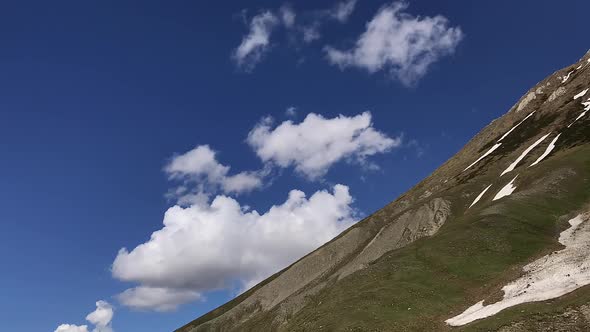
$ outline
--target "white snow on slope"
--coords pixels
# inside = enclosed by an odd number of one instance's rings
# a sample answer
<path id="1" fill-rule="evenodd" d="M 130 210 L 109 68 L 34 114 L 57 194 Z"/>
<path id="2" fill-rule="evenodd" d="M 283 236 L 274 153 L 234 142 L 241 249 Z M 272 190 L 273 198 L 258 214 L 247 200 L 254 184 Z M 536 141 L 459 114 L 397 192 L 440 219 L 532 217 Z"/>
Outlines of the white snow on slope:
<path id="1" fill-rule="evenodd" d="M 584 110 L 573 122 L 568 125 L 568 129 L 570 127 L 577 121 L 586 115 L 587 112 L 590 111 L 590 98 L 585 102 L 580 103 L 584 106 Z M 589 89 L 585 90 L 586 91 Z"/>
<path id="2" fill-rule="evenodd" d="M 497 143 L 492 147 L 485 153 L 479 158 L 474 162 L 468 166 L 462 171 L 464 171 L 468 169 L 483 159 L 494 151 L 502 145 L 502 143 Z"/>
<path id="3" fill-rule="evenodd" d="M 470 208 L 478 202 L 488 190 L 493 185 L 491 184 L 483 190 L 475 199 L 469 207 L 468 209 Z"/>
<path id="4" fill-rule="evenodd" d="M 516 179 L 518 176 L 517 174 L 510 182 L 499 191 L 493 199 L 492 201 L 495 201 L 501 198 L 508 196 L 512 194 L 516 188 L 513 184 Z"/>
<path id="5" fill-rule="evenodd" d="M 569 79 L 570 75 L 575 71 L 570 71 L 567 75 L 562 78 L 562 84 L 566 82 Z"/>
<path id="6" fill-rule="evenodd" d="M 520 161 L 525 158 L 527 154 L 531 152 L 532 150 L 549 136 L 549 134 L 546 134 L 535 142 L 524 151 L 523 152 L 506 170 L 505 169 L 501 175 L 501 176 L 513 170 L 517 166 Z"/>
<path id="7" fill-rule="evenodd" d="M 501 141 L 506 137 L 515 129 L 531 116 L 537 111 L 533 111 L 526 117 L 521 121 L 513 127 L 500 138 L 497 142 L 499 142 Z"/>
<path id="8" fill-rule="evenodd" d="M 530 167 L 534 166 L 540 162 L 549 155 L 554 148 L 555 148 L 555 144 L 559 138 L 561 134 L 561 133 L 555 137 L 549 145 L 544 152 L 534 163 L 529 166 Z"/>
<path id="9" fill-rule="evenodd" d="M 572 122 L 572 123 L 568 125 L 568 129 L 570 127 L 577 121 L 581 118 L 585 116 L 587 112 L 587 110 L 583 112 Z M 588 104 L 590 104 L 589 102 Z"/>
<path id="10" fill-rule="evenodd" d="M 580 69 L 584 66 L 582 64 L 580 65 L 575 69 L 578 70 Z"/>
<path id="11" fill-rule="evenodd" d="M 582 97 L 587 93 L 589 89 L 586 89 L 582 91 L 573 97 L 574 101 L 575 100 Z"/>
<path id="12" fill-rule="evenodd" d="M 498 302 L 484 306 L 482 300 L 458 315 L 445 321 L 447 325 L 458 326 L 467 324 L 476 320 L 492 316 L 505 309 L 522 303 L 542 301 L 556 298 L 571 292 L 583 286 L 590 284 L 590 246 L 590 222 L 589 224 L 590 214 L 586 213 L 569 220 L 570 227 L 560 234 L 559 241 L 565 248 L 534 261 L 523 268 L 525 275 L 503 287 L 504 294 L 503 299 Z"/>

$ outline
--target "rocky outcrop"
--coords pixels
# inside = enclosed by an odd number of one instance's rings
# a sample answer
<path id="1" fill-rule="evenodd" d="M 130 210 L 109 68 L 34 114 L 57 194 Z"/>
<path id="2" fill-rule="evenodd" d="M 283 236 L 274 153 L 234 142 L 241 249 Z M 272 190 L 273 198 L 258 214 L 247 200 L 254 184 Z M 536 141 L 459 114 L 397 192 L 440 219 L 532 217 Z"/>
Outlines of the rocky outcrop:
<path id="1" fill-rule="evenodd" d="M 337 273 L 339 279 L 345 277 L 354 272 L 363 268 L 368 264 L 376 260 L 389 251 L 400 248 L 422 237 L 434 235 L 444 223 L 450 214 L 450 202 L 440 198 L 436 198 L 416 209 L 405 212 L 393 221 L 381 228 L 377 234 L 363 249 L 355 258 Z"/>

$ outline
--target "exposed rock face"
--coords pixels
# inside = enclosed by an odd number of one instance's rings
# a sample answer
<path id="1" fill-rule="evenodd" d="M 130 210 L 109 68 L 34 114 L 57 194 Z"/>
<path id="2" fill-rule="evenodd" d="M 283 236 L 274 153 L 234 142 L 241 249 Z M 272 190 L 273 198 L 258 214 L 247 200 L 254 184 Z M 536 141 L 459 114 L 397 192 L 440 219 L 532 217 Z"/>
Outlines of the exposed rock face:
<path id="1" fill-rule="evenodd" d="M 566 90 L 564 87 L 560 87 L 558 88 L 552 92 L 548 99 L 548 102 L 552 102 L 553 101 L 559 97 L 565 94 Z"/>
<path id="2" fill-rule="evenodd" d="M 535 99 L 536 99 L 537 92 L 543 93 L 542 92 L 541 87 L 534 92 L 530 92 L 528 95 L 527 93 L 526 97 L 518 104 L 517 111 L 521 111 L 521 110 L 525 109 L 528 104 Z"/>
<path id="3" fill-rule="evenodd" d="M 422 237 L 434 235 L 444 223 L 450 214 L 450 202 L 440 198 L 436 198 L 416 209 L 408 211 L 399 216 L 396 220 L 384 226 L 352 261 L 342 268 L 337 274 L 340 279 L 358 270 L 363 268 L 368 264 L 376 260 L 385 253 L 402 247 Z"/>

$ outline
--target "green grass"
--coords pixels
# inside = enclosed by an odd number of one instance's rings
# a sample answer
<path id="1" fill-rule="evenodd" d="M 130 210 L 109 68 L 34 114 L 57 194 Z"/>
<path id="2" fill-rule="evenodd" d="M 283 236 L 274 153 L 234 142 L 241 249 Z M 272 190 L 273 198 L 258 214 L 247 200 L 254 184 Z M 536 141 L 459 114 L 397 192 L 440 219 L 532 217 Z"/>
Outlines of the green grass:
<path id="1" fill-rule="evenodd" d="M 577 176 L 564 179 L 560 186 L 567 189 L 555 194 L 540 191 L 525 197 L 514 197 L 490 204 L 491 197 L 487 197 L 485 204 L 449 220 L 436 236 L 419 240 L 406 247 L 386 254 L 369 267 L 338 282 L 337 287 L 328 287 L 311 299 L 311 305 L 307 305 L 290 320 L 287 329 L 291 331 L 317 330 L 321 326 L 323 330 L 380 331 L 424 331 L 449 329 L 443 322 L 453 314 L 458 314 L 471 305 L 493 294 L 497 294 L 502 286 L 519 276 L 522 265 L 553 250 L 560 249 L 556 236 L 566 226 L 558 221 L 559 217 L 582 207 L 590 198 L 588 180 L 590 173 L 590 149 L 585 147 L 551 159 L 521 175 L 520 190 L 524 190 L 539 178 L 560 167 L 568 167 L 576 170 Z M 522 310 L 530 313 L 551 311 L 562 307 L 536 303 L 509 309 L 492 319 L 474 323 L 458 330 L 467 331 L 477 331 L 497 328 L 517 316 L 523 315 Z M 481 213 L 492 205 L 497 213 Z M 590 292 L 584 292 L 586 300 L 590 299 Z M 455 197 L 460 197 L 459 193 L 448 193 Z M 467 202 L 455 201 L 463 206 Z"/>

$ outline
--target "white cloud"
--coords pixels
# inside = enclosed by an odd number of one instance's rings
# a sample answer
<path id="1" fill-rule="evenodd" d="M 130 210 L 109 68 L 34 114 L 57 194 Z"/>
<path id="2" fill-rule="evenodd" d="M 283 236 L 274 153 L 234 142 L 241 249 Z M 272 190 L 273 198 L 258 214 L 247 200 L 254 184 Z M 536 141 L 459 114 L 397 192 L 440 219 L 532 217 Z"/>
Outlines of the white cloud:
<path id="1" fill-rule="evenodd" d="M 331 17 L 341 22 L 346 22 L 354 10 L 356 4 L 356 0 L 346 0 L 348 1 L 343 1 L 337 4 L 333 10 L 331 10 Z"/>
<path id="2" fill-rule="evenodd" d="M 86 320 L 95 325 L 94 332 L 113 332 L 111 325 L 111 323 L 114 313 L 113 307 L 107 302 L 102 300 L 96 301 L 96 310 L 92 312 L 86 316 Z"/>
<path id="3" fill-rule="evenodd" d="M 184 183 L 169 194 L 171 196 L 177 198 L 179 202 L 192 203 L 203 200 L 207 200 L 207 193 L 219 189 L 226 193 L 234 193 L 238 194 L 253 190 L 262 186 L 262 179 L 264 176 L 264 171 L 252 172 L 241 172 L 233 175 L 229 175 L 230 167 L 219 163 L 216 158 L 216 152 L 211 149 L 208 145 L 201 145 L 183 154 L 175 156 L 171 159 L 164 169 L 172 180 L 180 180 Z"/>
<path id="4" fill-rule="evenodd" d="M 316 10 L 304 12 L 299 16 L 290 4 L 284 4 L 278 9 L 266 10 L 255 16 L 251 19 L 248 25 L 249 29 L 248 33 L 243 37 L 240 44 L 232 53 L 232 57 L 238 66 L 246 71 L 251 71 L 261 60 L 270 47 L 271 41 L 271 37 L 276 30 L 284 27 L 290 39 L 292 46 L 297 45 L 301 40 L 305 45 L 321 38 L 320 29 L 324 22 L 329 20 L 336 21 L 343 23 L 347 22 L 355 7 L 356 0 L 345 0 L 328 9 Z"/>
<path id="5" fill-rule="evenodd" d="M 78 325 L 62 324 L 53 332 L 88 332 L 88 330 L 87 325 L 77 326 Z"/>
<path id="6" fill-rule="evenodd" d="M 93 332 L 115 332 L 112 328 L 111 322 L 114 314 L 114 310 L 111 304 L 106 301 L 100 300 L 96 302 L 96 310 L 90 313 L 86 316 L 86 320 L 95 325 Z M 54 332 L 88 332 L 88 326 L 86 325 L 61 324 Z"/>
<path id="7" fill-rule="evenodd" d="M 332 47 L 326 47 L 325 51 L 330 62 L 343 68 L 348 67 L 357 67 L 365 69 L 371 73 L 386 69 L 390 71 L 392 75 L 406 85 L 412 85 L 425 75 L 429 66 L 443 56 L 453 53 L 456 47 L 463 37 L 463 33 L 459 27 L 449 27 L 449 21 L 444 17 L 439 15 L 434 17 L 416 17 L 403 12 L 409 5 L 405 2 L 396 2 L 380 9 L 373 19 L 366 25 L 366 30 L 359 38 L 353 48 L 347 51 L 338 50 Z"/>
<path id="8" fill-rule="evenodd" d="M 256 211 L 250 211 L 233 198 L 218 195 L 209 205 L 193 205 L 189 207 L 173 206 L 166 212 L 163 221 L 164 227 L 152 234 L 149 240 L 129 251 L 125 247 L 120 250 L 112 266 L 113 277 L 123 281 L 136 282 L 141 286 L 125 291 L 117 297 L 123 304 L 142 309 L 171 310 L 180 304 L 199 298 L 201 292 L 217 289 L 234 287 L 236 283 L 246 288 L 267 277 L 331 239 L 353 223 L 352 199 L 346 186 L 336 185 L 331 192 L 320 190 L 307 199 L 303 192 L 296 190 L 291 191 L 288 198 L 283 204 L 272 206 L 267 212 L 260 214 Z"/>
<path id="9" fill-rule="evenodd" d="M 245 36 L 243 38 L 239 46 L 235 50 L 233 54 L 234 59 L 239 66 L 247 70 L 252 69 L 261 59 L 269 45 L 271 33 L 277 26 L 280 22 L 279 18 L 270 11 L 266 11 L 253 17 L 249 26 L 249 33 Z"/>
<path id="10" fill-rule="evenodd" d="M 294 166 L 296 171 L 306 176 L 310 179 L 315 179 L 325 174 L 332 165 L 340 160 L 355 161 L 367 165 L 367 157 L 380 153 L 384 153 L 401 144 L 401 137 L 393 139 L 373 128 L 370 111 L 356 116 L 348 117 L 341 115 L 335 118 L 327 119 L 311 112 L 301 123 L 296 124 L 289 120 L 282 123 L 274 129 L 268 119 L 263 120 L 249 133 L 247 141 L 254 149 L 259 157 L 265 162 L 271 162 L 281 167 Z"/>
<path id="11" fill-rule="evenodd" d="M 192 290 L 172 289 L 171 288 L 155 287 L 140 286 L 134 288 L 128 289 L 117 296 L 118 300 L 124 305 L 135 309 L 144 310 L 169 311 L 175 310 L 179 304 L 195 301 L 201 297 L 200 293 Z"/>

